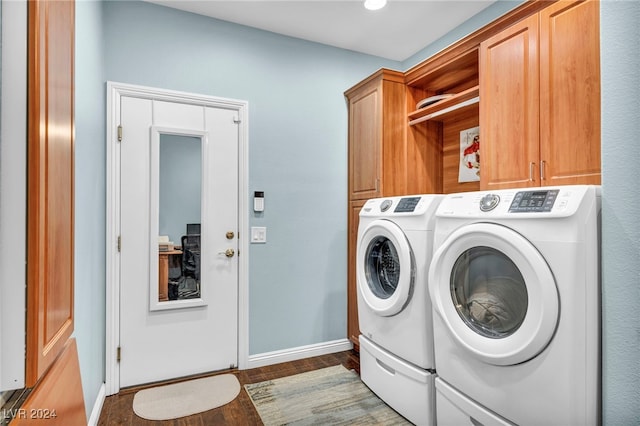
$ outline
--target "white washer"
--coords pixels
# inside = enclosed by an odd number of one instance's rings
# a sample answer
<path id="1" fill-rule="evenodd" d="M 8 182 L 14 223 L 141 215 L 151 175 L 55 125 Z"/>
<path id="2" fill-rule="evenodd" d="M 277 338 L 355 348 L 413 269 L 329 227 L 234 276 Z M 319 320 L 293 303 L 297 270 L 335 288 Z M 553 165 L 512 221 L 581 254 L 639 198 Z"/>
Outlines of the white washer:
<path id="1" fill-rule="evenodd" d="M 438 376 L 436 383 L 437 425 L 459 425 L 464 418 L 468 424 L 499 425 L 594 425 L 600 423 L 600 280 L 599 237 L 600 188 L 596 186 L 560 186 L 533 189 L 451 194 L 442 201 L 436 214 L 435 250 L 429 272 L 429 291 L 433 305 L 435 353 Z"/>
<path id="2" fill-rule="evenodd" d="M 359 323 L 360 331 L 360 371 L 362 380 L 389 405 L 413 423 L 431 425 L 435 421 L 434 408 L 434 361 L 431 304 L 429 300 L 427 285 L 427 269 L 431 260 L 435 211 L 443 195 L 416 195 L 412 196 L 381 198 L 368 200 L 361 210 L 358 234 L 356 267 Z"/>

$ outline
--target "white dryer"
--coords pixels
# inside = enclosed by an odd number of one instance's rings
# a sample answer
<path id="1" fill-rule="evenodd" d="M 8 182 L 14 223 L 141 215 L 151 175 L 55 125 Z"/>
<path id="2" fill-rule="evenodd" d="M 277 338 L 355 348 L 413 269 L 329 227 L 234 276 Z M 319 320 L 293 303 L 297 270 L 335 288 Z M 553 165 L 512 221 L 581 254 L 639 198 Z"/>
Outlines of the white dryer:
<path id="1" fill-rule="evenodd" d="M 429 292 L 433 303 L 435 354 L 438 376 L 436 383 L 437 425 L 481 424 L 486 425 L 594 425 L 600 423 L 600 280 L 599 237 L 600 187 L 594 186 L 560 186 L 544 188 L 451 194 L 442 201 L 436 214 L 435 250 L 429 272 Z"/>
<path id="2" fill-rule="evenodd" d="M 360 371 L 362 380 L 389 405 L 415 424 L 431 424 L 435 421 L 434 410 L 434 361 L 431 304 L 429 299 L 426 279 L 433 248 L 434 213 L 443 195 L 417 195 L 413 196 L 381 198 L 368 200 L 361 210 L 358 231 L 356 268 L 359 324 L 360 330 Z"/>

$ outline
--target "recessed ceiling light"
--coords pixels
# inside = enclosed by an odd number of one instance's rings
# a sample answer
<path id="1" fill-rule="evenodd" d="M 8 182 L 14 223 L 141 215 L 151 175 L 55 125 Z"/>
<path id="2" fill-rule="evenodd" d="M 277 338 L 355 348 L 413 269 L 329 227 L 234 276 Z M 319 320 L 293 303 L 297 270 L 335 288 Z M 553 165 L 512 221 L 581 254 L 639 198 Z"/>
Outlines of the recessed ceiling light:
<path id="1" fill-rule="evenodd" d="M 366 9 L 371 10 L 377 10 L 382 8 L 386 5 L 387 1 L 388 0 L 365 0 L 364 5 Z"/>

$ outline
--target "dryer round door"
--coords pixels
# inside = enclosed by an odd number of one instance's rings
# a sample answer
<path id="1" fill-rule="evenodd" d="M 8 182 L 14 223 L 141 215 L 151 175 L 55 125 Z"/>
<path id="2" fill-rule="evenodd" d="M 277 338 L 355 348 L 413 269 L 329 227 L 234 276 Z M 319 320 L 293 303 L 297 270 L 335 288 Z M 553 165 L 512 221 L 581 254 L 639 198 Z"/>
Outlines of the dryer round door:
<path id="1" fill-rule="evenodd" d="M 400 228 L 393 222 L 381 219 L 373 221 L 365 228 L 358 243 L 356 264 L 357 272 L 357 284 L 358 290 L 368 307 L 377 314 L 381 316 L 391 316 L 400 312 L 411 298 L 415 265 L 411 248 L 405 235 Z"/>
<path id="2" fill-rule="evenodd" d="M 520 234 L 506 227 L 497 224 L 478 223 L 460 227 L 449 236 L 434 254 L 429 273 L 429 290 L 435 312 L 440 316 L 454 339 L 474 356 L 489 364 L 498 365 L 511 365 L 524 362 L 536 356 L 548 345 L 556 329 L 559 313 L 559 297 L 554 277 L 546 261 L 536 248 Z"/>

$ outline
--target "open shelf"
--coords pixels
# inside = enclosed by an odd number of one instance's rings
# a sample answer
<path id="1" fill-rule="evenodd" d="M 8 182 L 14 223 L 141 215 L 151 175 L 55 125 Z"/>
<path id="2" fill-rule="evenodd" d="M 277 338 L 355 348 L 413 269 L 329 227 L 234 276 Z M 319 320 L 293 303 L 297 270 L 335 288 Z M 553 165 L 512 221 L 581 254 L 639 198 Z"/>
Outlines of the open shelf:
<path id="1" fill-rule="evenodd" d="M 460 113 L 462 109 L 472 107 L 479 102 L 479 86 L 475 86 L 450 97 L 432 104 L 413 112 L 409 113 L 408 117 L 409 121 L 409 125 L 414 125 L 429 120 L 443 121 L 451 113 Z"/>
<path id="2" fill-rule="evenodd" d="M 408 71 L 405 78 L 407 86 L 415 88 L 421 88 L 431 93 L 446 93 L 446 90 L 456 86 L 463 81 L 478 79 L 479 59 L 479 51 L 477 45 L 453 57 L 449 55 L 442 55 L 416 66 Z"/>

